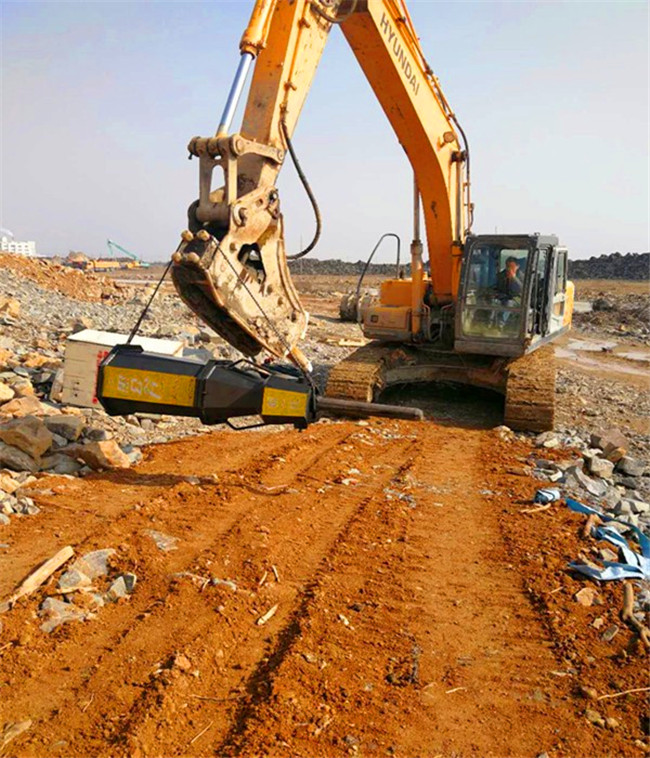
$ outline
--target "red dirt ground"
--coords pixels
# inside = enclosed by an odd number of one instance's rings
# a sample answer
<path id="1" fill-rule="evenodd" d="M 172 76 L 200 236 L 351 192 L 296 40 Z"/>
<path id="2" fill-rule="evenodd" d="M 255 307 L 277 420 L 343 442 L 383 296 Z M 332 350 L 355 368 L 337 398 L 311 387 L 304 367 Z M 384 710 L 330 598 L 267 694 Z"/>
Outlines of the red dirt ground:
<path id="1" fill-rule="evenodd" d="M 645 692 L 590 702 L 580 695 L 579 686 L 594 687 L 598 696 L 648 686 L 647 659 L 620 618 L 621 585 L 597 587 L 600 604 L 582 608 L 572 597 L 586 582 L 566 572 L 566 563 L 597 544 L 580 536 L 584 519 L 558 504 L 545 511 L 524 513 L 539 482 L 505 471 L 522 466 L 529 451 L 523 444 L 502 442 L 494 431 L 444 427 L 436 424 L 377 420 L 366 423 L 320 423 L 306 431 L 220 432 L 151 449 L 136 470 L 94 475 L 82 480 L 45 479 L 36 484 L 42 513 L 4 526 L 1 539 L 11 545 L 0 557 L 0 599 L 7 598 L 24 575 L 67 543 L 80 555 L 95 548 L 117 547 L 115 569 L 135 571 L 139 581 L 131 598 L 100 609 L 95 619 L 68 624 L 46 635 L 35 613 L 42 599 L 56 588 L 56 579 L 0 617 L 0 724 L 31 719 L 33 725 L 4 750 L 19 756 L 539 756 L 643 756 Z M 177 551 L 160 553 L 143 531 L 152 528 L 179 538 Z M 594 726 L 585 717 L 587 707 L 621 722 L 613 731 Z M 233 579 L 238 589 L 173 575 L 185 571 L 201 578 Z M 615 622 L 621 629 L 610 643 L 602 642 L 602 631 Z M 262 626 L 255 622 L 277 604 L 277 612 Z"/>

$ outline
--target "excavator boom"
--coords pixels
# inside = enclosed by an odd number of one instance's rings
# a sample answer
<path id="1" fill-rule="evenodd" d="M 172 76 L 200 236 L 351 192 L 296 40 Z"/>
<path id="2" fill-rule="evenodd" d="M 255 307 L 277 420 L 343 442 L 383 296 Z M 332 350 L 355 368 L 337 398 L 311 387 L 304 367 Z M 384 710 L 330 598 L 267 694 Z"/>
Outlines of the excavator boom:
<path id="1" fill-rule="evenodd" d="M 463 243 L 470 213 L 467 151 L 454 115 L 422 53 L 407 10 L 401 0 L 346 0 L 338 3 L 323 0 L 258 0 L 240 44 L 241 60 L 215 137 L 191 139 L 189 153 L 200 160 L 199 199 L 189 209 L 189 228 L 173 258 L 172 278 L 182 299 L 229 342 L 250 357 L 264 349 L 276 356 L 288 356 L 301 367 L 309 365 L 297 346 L 309 322 L 289 275 L 277 180 L 331 28 L 339 25 L 415 170 L 416 194 L 426 198 L 423 209 L 431 267 L 430 286 L 438 303 L 452 303 L 457 291 Z M 230 135 L 233 114 L 253 60 L 254 70 L 240 132 Z M 414 314 L 418 314 L 424 293 L 421 250 L 414 260 Z M 224 185 L 213 190 L 213 172 L 218 166 L 224 173 Z"/>

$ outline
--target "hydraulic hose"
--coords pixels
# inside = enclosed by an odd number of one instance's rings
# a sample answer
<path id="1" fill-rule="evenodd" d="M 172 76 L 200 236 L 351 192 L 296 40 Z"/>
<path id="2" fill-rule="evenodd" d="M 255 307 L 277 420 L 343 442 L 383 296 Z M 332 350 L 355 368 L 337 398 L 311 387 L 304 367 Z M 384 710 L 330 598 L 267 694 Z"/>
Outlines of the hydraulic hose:
<path id="1" fill-rule="evenodd" d="M 320 210 L 316 198 L 302 169 L 294 149 L 284 117 L 280 122 L 280 127 L 287 145 L 288 150 L 299 177 L 308 196 L 315 214 L 316 226 L 316 230 L 313 238 L 309 245 L 299 253 L 287 256 L 287 260 L 297 260 L 307 255 L 316 245 L 321 235 L 322 229 L 322 220 Z"/>

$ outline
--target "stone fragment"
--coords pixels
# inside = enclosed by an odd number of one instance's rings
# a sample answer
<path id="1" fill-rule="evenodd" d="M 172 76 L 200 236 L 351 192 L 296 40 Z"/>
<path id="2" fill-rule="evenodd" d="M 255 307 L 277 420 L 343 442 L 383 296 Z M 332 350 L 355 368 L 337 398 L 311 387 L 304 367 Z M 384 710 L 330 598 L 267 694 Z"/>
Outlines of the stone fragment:
<path id="1" fill-rule="evenodd" d="M 44 412 L 44 407 L 36 397 L 31 396 L 25 397 L 18 397 L 0 406 L 0 413 L 13 416 L 18 418 L 30 415 L 42 415 Z"/>
<path id="2" fill-rule="evenodd" d="M 82 573 L 92 580 L 100 576 L 105 576 L 108 572 L 110 557 L 116 553 L 116 549 L 106 548 L 90 552 L 75 561 L 70 568 L 70 571 L 76 571 Z"/>
<path id="3" fill-rule="evenodd" d="M 579 604 L 583 606 L 588 607 L 592 606 L 597 597 L 597 593 L 595 589 L 591 587 L 585 587 L 575 593 L 574 598 Z"/>
<path id="4" fill-rule="evenodd" d="M 6 493 L 1 493 L 4 495 L 0 501 L 0 512 L 6 515 L 10 515 L 16 512 L 14 508 L 17 508 L 17 499 L 10 495 L 6 495 Z"/>
<path id="5" fill-rule="evenodd" d="M 130 459 L 123 452 L 115 440 L 107 440 L 99 442 L 91 442 L 80 445 L 74 445 L 65 449 L 66 454 L 71 455 L 82 460 L 93 469 L 129 468 L 131 464 Z"/>
<path id="6" fill-rule="evenodd" d="M 3 382 L 0 382 L 0 404 L 3 404 L 13 399 L 15 395 L 14 390 L 10 386 Z"/>
<path id="7" fill-rule="evenodd" d="M 596 726 L 603 727 L 605 726 L 605 721 L 599 712 L 592 709 L 585 709 L 585 715 L 588 721 Z"/>
<path id="8" fill-rule="evenodd" d="M 186 672 L 191 670 L 192 665 L 189 659 L 185 654 L 181 653 L 176 653 L 174 656 L 172 665 L 173 667 Z"/>
<path id="9" fill-rule="evenodd" d="M 0 473 L 0 491 L 10 494 L 13 494 L 16 490 L 20 488 L 21 483 L 17 481 L 14 477 L 6 473 Z"/>
<path id="10" fill-rule="evenodd" d="M 50 392 L 50 399 L 55 402 L 61 402 L 62 400 L 64 373 L 63 368 L 61 368 L 56 371 L 52 384 Z"/>
<path id="11" fill-rule="evenodd" d="M 607 459 L 596 457 L 595 456 L 588 459 L 588 465 L 589 473 L 600 478 L 611 478 L 614 470 L 614 463 Z"/>
<path id="12" fill-rule="evenodd" d="M 626 438 L 618 428 L 611 428 L 607 430 L 599 433 L 593 433 L 591 436 L 591 447 L 598 447 L 606 453 L 608 448 L 614 449 L 619 448 L 623 448 L 627 451 L 629 444 Z"/>
<path id="13" fill-rule="evenodd" d="M 47 617 L 47 620 L 41 625 L 41 629 L 45 632 L 49 633 L 62 624 L 73 621 L 82 621 L 87 618 L 87 614 L 72 603 L 67 603 L 54 597 L 47 597 L 41 605 L 39 615 Z"/>
<path id="14" fill-rule="evenodd" d="M 127 573 L 118 577 L 111 585 L 106 594 L 106 599 L 112 602 L 116 602 L 118 600 L 129 596 L 134 590 L 137 580 L 136 574 Z"/>
<path id="15" fill-rule="evenodd" d="M 601 639 L 606 642 L 611 642 L 617 634 L 619 630 L 618 626 L 614 624 L 614 625 L 609 626 L 607 630 L 601 635 Z"/>
<path id="16" fill-rule="evenodd" d="M 72 442 L 77 440 L 80 436 L 84 425 L 84 421 L 82 417 L 74 415 L 61 414 L 43 417 L 43 422 L 48 429 L 53 433 L 59 435 L 67 440 Z"/>
<path id="17" fill-rule="evenodd" d="M 633 513 L 631 502 L 628 498 L 623 498 L 614 508 L 614 513 L 618 515 L 629 515 Z"/>
<path id="18" fill-rule="evenodd" d="M 633 499 L 625 499 L 625 501 L 629 503 L 632 513 L 637 514 L 647 513 L 650 512 L 650 504 L 639 500 Z"/>
<path id="19" fill-rule="evenodd" d="M 37 460 L 50 448 L 53 439 L 52 434 L 47 428 L 41 419 L 33 416 L 26 416 L 22 418 L 17 418 L 0 427 L 0 440 L 21 450 Z"/>
<path id="20" fill-rule="evenodd" d="M 17 502 L 18 508 L 17 512 L 18 512 L 24 515 L 36 515 L 40 513 L 40 509 L 34 502 L 31 498 L 27 497 L 20 497 Z"/>
<path id="21" fill-rule="evenodd" d="M 152 539 L 158 549 L 164 552 L 169 552 L 177 549 L 177 543 L 179 538 L 168 535 L 156 530 L 148 529 L 143 531 L 143 533 Z"/>
<path id="22" fill-rule="evenodd" d="M 85 573 L 75 568 L 71 568 L 60 577 L 58 584 L 59 588 L 63 590 L 67 590 L 78 587 L 85 587 L 90 586 L 91 580 Z"/>
<path id="23" fill-rule="evenodd" d="M 602 497 L 606 494 L 608 487 L 606 483 L 599 479 L 593 479 L 588 476 L 577 466 L 573 466 L 566 470 L 565 483 L 568 488 L 583 489 L 596 497 Z"/>
<path id="24" fill-rule="evenodd" d="M 98 442 L 109 440 L 111 437 L 110 433 L 107 430 L 103 429 L 88 427 L 84 427 L 82 434 L 86 438 L 91 441 Z"/>
<path id="25" fill-rule="evenodd" d="M 0 466 L 2 466 L 17 471 L 28 471 L 34 474 L 38 469 L 38 465 L 33 458 L 21 450 L 13 446 L 8 445 L 0 441 Z"/>
<path id="26" fill-rule="evenodd" d="M 547 431 L 540 434 L 536 437 L 535 442 L 536 447 L 542 447 L 547 449 L 551 449 L 559 447 L 561 443 L 559 437 L 555 433 L 551 431 Z"/>
<path id="27" fill-rule="evenodd" d="M 615 508 L 620 501 L 622 497 L 619 491 L 614 487 L 610 486 L 602 497 L 601 502 L 607 509 L 611 509 Z"/>
<path id="28" fill-rule="evenodd" d="M 0 513 L 0 525 L 8 525 L 10 524 L 10 520 L 9 516 L 4 513 Z"/>
<path id="29" fill-rule="evenodd" d="M 601 560 L 606 561 L 612 562 L 616 562 L 618 559 L 617 553 L 607 547 L 603 547 L 598 550 L 598 555 Z"/>
<path id="30" fill-rule="evenodd" d="M 626 453 L 626 449 L 622 447 L 608 447 L 602 452 L 608 460 L 614 463 L 616 463 L 624 457 Z"/>
<path id="31" fill-rule="evenodd" d="M 636 458 L 629 456 L 623 456 L 618 462 L 616 466 L 616 470 L 631 477 L 637 477 L 642 476 L 645 470 L 646 466 L 644 462 Z"/>
<path id="32" fill-rule="evenodd" d="M 52 449 L 59 449 L 67 446 L 68 442 L 65 438 L 53 432 L 52 435 L 53 440 L 52 441 Z"/>
<path id="33" fill-rule="evenodd" d="M 615 718 L 610 716 L 605 718 L 605 723 L 607 728 L 612 729 L 612 730 L 617 728 L 620 726 L 620 722 Z"/>
<path id="34" fill-rule="evenodd" d="M 8 297 L 0 297 L 0 314 L 6 315 L 14 319 L 18 319 L 20 316 L 20 302 L 14 298 Z"/>
<path id="35" fill-rule="evenodd" d="M 15 382 L 12 385 L 17 398 L 33 397 L 35 395 L 35 391 L 32 383 L 29 379 L 25 378 Z"/>
<path id="36" fill-rule="evenodd" d="M 71 475 L 77 473 L 81 468 L 81 464 L 66 454 L 62 453 L 56 453 L 41 459 L 41 470 L 51 471 L 58 474 L 65 475 Z"/>
<path id="37" fill-rule="evenodd" d="M 580 694 L 585 698 L 591 700 L 597 700 L 598 694 L 595 688 L 583 685 L 580 685 L 579 688 Z"/>
<path id="38" fill-rule="evenodd" d="M 32 721 L 28 719 L 20 722 L 8 722 L 4 724 L 2 731 L 0 734 L 0 750 L 2 750 L 13 740 L 32 727 Z"/>

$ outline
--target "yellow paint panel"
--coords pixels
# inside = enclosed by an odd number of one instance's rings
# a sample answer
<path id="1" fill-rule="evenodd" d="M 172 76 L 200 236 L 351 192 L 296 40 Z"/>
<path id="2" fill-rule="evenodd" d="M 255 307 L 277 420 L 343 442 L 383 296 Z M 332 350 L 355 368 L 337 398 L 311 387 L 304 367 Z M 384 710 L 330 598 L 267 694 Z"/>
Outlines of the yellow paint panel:
<path id="1" fill-rule="evenodd" d="M 308 395 L 307 394 L 266 387 L 264 390 L 263 396 L 262 415 L 275 416 L 302 417 L 306 415 Z"/>
<path id="2" fill-rule="evenodd" d="M 195 377 L 173 374 L 109 366 L 104 369 L 102 395 L 109 398 L 190 407 L 194 407 L 195 388 L 196 382 Z"/>
<path id="3" fill-rule="evenodd" d="M 567 281 L 565 293 L 566 295 L 564 316 L 563 323 L 564 326 L 571 325 L 572 321 L 573 310 L 575 294 L 575 287 L 572 281 Z"/>

